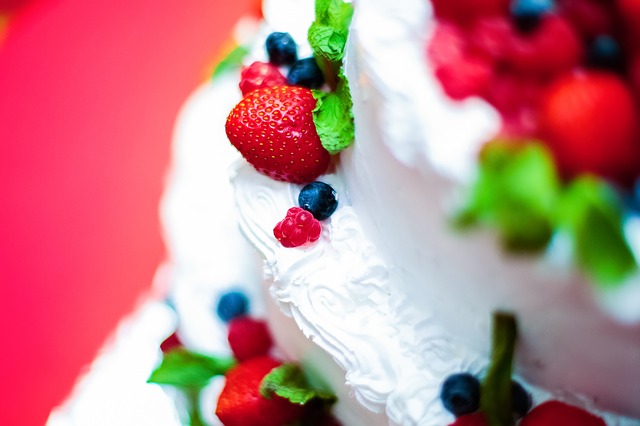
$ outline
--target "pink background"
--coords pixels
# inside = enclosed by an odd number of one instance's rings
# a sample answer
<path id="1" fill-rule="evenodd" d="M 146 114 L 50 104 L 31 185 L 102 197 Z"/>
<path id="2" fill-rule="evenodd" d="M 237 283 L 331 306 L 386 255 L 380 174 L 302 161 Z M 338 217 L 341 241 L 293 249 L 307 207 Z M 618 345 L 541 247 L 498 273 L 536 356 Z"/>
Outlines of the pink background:
<path id="1" fill-rule="evenodd" d="M 208 74 L 238 16 L 255 6 L 255 0 L 31 0 L 13 12 L 0 48 L 0 209 L 0 341 L 1 425 L 43 425 L 51 408 L 64 400 L 81 369 L 89 363 L 121 317 L 130 312 L 151 284 L 154 272 L 164 254 L 158 219 L 158 202 L 163 186 L 163 176 L 169 162 L 171 134 L 177 111 L 188 95 Z M 18 1 L 0 0 L 0 8 Z"/>

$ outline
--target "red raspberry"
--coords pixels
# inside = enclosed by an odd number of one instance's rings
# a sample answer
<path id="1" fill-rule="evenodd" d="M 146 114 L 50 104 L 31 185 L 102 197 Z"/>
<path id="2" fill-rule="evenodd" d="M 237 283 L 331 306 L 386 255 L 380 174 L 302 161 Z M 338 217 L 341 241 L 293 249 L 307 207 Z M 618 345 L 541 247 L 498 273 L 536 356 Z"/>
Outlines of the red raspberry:
<path id="1" fill-rule="evenodd" d="M 311 213 L 299 207 L 291 207 L 287 213 L 285 219 L 278 223 L 274 229 L 274 235 L 283 246 L 288 248 L 295 247 L 299 247 L 318 240 L 321 234 L 322 229 L 319 221 L 313 217 Z"/>
<path id="2" fill-rule="evenodd" d="M 600 418 L 577 407 L 568 405 L 558 401 L 548 401 L 537 406 L 528 413 L 521 421 L 520 426 L 606 426 L 605 422 Z"/>
<path id="3" fill-rule="evenodd" d="M 287 84 L 286 77 L 283 76 L 275 65 L 269 63 L 259 62 L 254 62 L 249 66 L 244 68 L 241 72 L 241 81 L 239 84 L 243 97 L 250 92 L 257 89 Z"/>
<path id="4" fill-rule="evenodd" d="M 516 36 L 515 29 L 511 20 L 506 16 L 494 16 L 487 17 L 477 20 L 471 29 L 468 38 L 469 43 L 472 49 L 495 60 L 500 60 L 505 57 L 507 45 L 506 41 L 512 39 Z"/>
<path id="5" fill-rule="evenodd" d="M 232 351 L 236 359 L 240 362 L 253 358 L 265 355 L 271 350 L 272 344 L 272 339 L 265 321 L 253 319 L 247 316 L 242 316 L 232 319 L 229 324 L 228 339 Z"/>
<path id="6" fill-rule="evenodd" d="M 616 0 L 615 3 L 619 11 L 620 15 L 624 21 L 626 27 L 630 30 L 637 36 L 640 31 L 637 30 L 640 26 L 640 0 Z"/>
<path id="7" fill-rule="evenodd" d="M 464 25 L 470 24 L 474 20 L 483 16 L 503 15 L 508 13 L 509 0 L 432 0 L 433 9 L 436 16 L 441 19 L 447 20 Z"/>
<path id="8" fill-rule="evenodd" d="M 558 5 L 558 13 L 569 21 L 573 25 L 575 29 L 586 37 L 591 38 L 605 34 L 612 34 L 614 29 L 618 27 L 613 9 L 609 3 L 596 0 L 562 0 Z"/>
<path id="9" fill-rule="evenodd" d="M 176 348 L 183 346 L 183 345 L 176 333 L 176 331 L 169 336 L 161 343 L 160 348 L 163 353 L 166 353 Z"/>
<path id="10" fill-rule="evenodd" d="M 549 14 L 542 17 L 539 25 L 533 32 L 525 34 L 514 32 L 511 39 L 506 40 L 506 61 L 519 72 L 552 75 L 568 70 L 577 65 L 581 60 L 583 53 L 582 43 L 575 30 L 565 19 L 558 16 Z"/>
<path id="11" fill-rule="evenodd" d="M 474 413 L 462 416 L 456 419 L 454 423 L 453 423 L 448 426 L 489 426 L 485 416 L 481 411 Z"/>

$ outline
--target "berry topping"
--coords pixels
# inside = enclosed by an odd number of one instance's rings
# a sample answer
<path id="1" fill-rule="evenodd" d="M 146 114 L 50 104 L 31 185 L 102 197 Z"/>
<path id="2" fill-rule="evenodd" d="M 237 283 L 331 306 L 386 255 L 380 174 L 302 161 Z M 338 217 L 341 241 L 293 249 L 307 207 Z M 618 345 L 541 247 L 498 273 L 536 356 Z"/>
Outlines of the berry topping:
<path id="1" fill-rule="evenodd" d="M 514 418 L 518 419 L 524 417 L 528 413 L 531 408 L 532 404 L 532 398 L 530 393 L 526 391 L 522 385 L 516 381 L 512 381 L 511 388 L 511 395 L 512 409 L 514 416 Z"/>
<path id="2" fill-rule="evenodd" d="M 485 16 L 501 15 L 506 13 L 508 9 L 509 0 L 432 0 L 435 15 L 439 18 L 457 23 L 465 25 L 470 23 L 476 19 Z"/>
<path id="3" fill-rule="evenodd" d="M 241 81 L 239 84 L 243 96 L 254 90 L 261 88 L 282 85 L 286 85 L 286 78 L 283 76 L 275 65 L 269 63 L 259 62 L 255 62 L 241 71 Z"/>
<path id="4" fill-rule="evenodd" d="M 333 214 L 337 207 L 338 203 L 338 199 L 336 191 L 329 185 L 323 182 L 315 181 L 303 187 L 298 197 L 298 203 L 301 208 L 310 212 L 319 221 L 327 219 Z"/>
<path id="5" fill-rule="evenodd" d="M 249 163 L 260 172 L 274 179 L 294 183 L 307 183 L 313 181 L 327 170 L 331 156 L 322 145 L 313 120 L 313 111 L 317 103 L 310 90 L 301 87 L 275 86 L 252 91 L 232 110 L 226 121 L 226 132 L 230 141 Z"/>
<path id="6" fill-rule="evenodd" d="M 631 184 L 640 170 L 640 149 L 636 106 L 633 96 L 625 83 L 615 74 L 599 72 L 589 72 L 581 74 L 568 74 L 558 79 L 543 95 L 539 119 L 541 133 L 554 155 L 560 169 L 564 176 L 572 177 L 580 173 L 593 173 L 610 178 L 622 184 Z"/>
<path id="7" fill-rule="evenodd" d="M 440 398 L 445 408 L 457 417 L 472 413 L 478 410 L 480 405 L 480 383 L 478 379 L 469 373 L 459 373 L 448 376 L 443 383 L 441 387 Z"/>
<path id="8" fill-rule="evenodd" d="M 488 426 L 489 424 L 484 413 L 480 412 L 476 412 L 476 413 L 465 415 L 457 418 L 454 423 L 453 423 L 448 426 Z"/>
<path id="9" fill-rule="evenodd" d="M 271 370 L 280 365 L 278 361 L 269 357 L 260 357 L 243 362 L 227 373 L 225 385 L 219 397 L 215 414 L 225 426 L 251 426 L 255 425 L 268 426 L 279 426 L 293 424 L 300 420 L 304 412 L 304 407 L 298 404 L 294 404 L 284 398 L 274 395 L 268 399 L 262 396 L 260 392 L 260 385 L 263 379 Z"/>
<path id="10" fill-rule="evenodd" d="M 557 401 L 548 401 L 533 408 L 520 422 L 519 426 L 606 426 L 605 422 L 600 418 L 577 407 L 573 406 Z"/>
<path id="11" fill-rule="evenodd" d="M 272 344 L 271 336 L 265 321 L 254 319 L 247 316 L 233 318 L 229 323 L 228 340 L 232 351 L 237 360 L 241 362 L 245 361 L 249 359 L 265 355 L 271 350 Z"/>
<path id="12" fill-rule="evenodd" d="M 289 33 L 281 32 L 273 32 L 266 39 L 265 45 L 270 62 L 275 65 L 292 65 L 297 59 L 297 44 Z"/>
<path id="13" fill-rule="evenodd" d="M 600 35 L 592 40 L 588 48 L 586 61 L 588 65 L 594 68 L 605 69 L 621 72 L 624 68 L 624 62 L 623 53 L 616 39 L 609 35 Z"/>
<path id="14" fill-rule="evenodd" d="M 526 32 L 536 27 L 539 22 L 541 17 L 552 10 L 554 6 L 553 0 L 514 0 L 510 6 L 511 14 L 518 28 Z"/>
<path id="15" fill-rule="evenodd" d="M 169 336 L 161 343 L 160 348 L 163 353 L 166 353 L 176 348 L 183 346 L 183 345 L 176 333 L 176 331 Z"/>
<path id="16" fill-rule="evenodd" d="M 324 83 L 324 76 L 314 57 L 297 60 L 291 67 L 287 76 L 287 80 L 288 84 L 292 85 L 305 87 L 311 89 L 319 89 Z"/>
<path id="17" fill-rule="evenodd" d="M 322 230 L 320 223 L 310 212 L 298 207 L 291 207 L 287 213 L 285 219 L 278 223 L 274 229 L 274 235 L 279 242 L 285 247 L 289 248 L 302 246 L 308 243 L 314 242 L 318 240 L 321 234 Z"/>
<path id="18" fill-rule="evenodd" d="M 234 318 L 245 315 L 247 314 L 249 302 L 247 297 L 242 291 L 230 291 L 221 295 L 218 301 L 216 310 L 217 314 L 222 321 L 228 322 Z"/>

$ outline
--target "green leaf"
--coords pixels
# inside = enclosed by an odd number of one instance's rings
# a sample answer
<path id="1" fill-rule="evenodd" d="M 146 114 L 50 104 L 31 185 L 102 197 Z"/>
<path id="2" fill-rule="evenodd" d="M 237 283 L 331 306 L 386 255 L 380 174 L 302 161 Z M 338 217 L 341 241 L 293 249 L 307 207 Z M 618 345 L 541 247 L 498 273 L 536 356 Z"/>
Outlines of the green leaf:
<path id="1" fill-rule="evenodd" d="M 547 246 L 553 232 L 553 211 L 560 185 L 551 156 L 539 143 L 516 143 L 493 141 L 486 148 L 481 157 L 478 178 L 471 191 L 467 205 L 458 215 L 456 219 L 457 224 L 462 227 L 479 224 L 497 228 L 504 245 L 511 250 L 524 251 L 540 250 Z"/>
<path id="2" fill-rule="evenodd" d="M 354 119 L 352 109 L 352 101 L 346 77 L 341 74 L 337 88 L 335 92 L 325 92 L 314 90 L 313 94 L 317 102 L 316 107 L 313 112 L 314 123 L 322 144 L 327 151 L 332 155 L 338 153 L 352 144 L 355 136 Z"/>
<path id="3" fill-rule="evenodd" d="M 341 61 L 344 55 L 344 50 L 348 34 L 349 27 L 353 13 L 353 9 L 352 5 L 341 0 L 316 0 L 316 18 L 309 29 L 308 34 L 308 40 L 316 56 L 335 62 Z"/>
<path id="4" fill-rule="evenodd" d="M 266 375 L 261 384 L 260 390 L 262 395 L 266 398 L 271 398 L 274 394 L 287 399 L 292 403 L 304 405 L 312 401 L 320 400 L 325 403 L 330 404 L 334 403 L 336 399 L 335 395 L 327 391 L 311 387 L 302 370 L 298 365 L 291 363 L 286 363 L 273 369 L 270 373 Z"/>
<path id="5" fill-rule="evenodd" d="M 557 219 L 560 227 L 565 230 L 572 239 L 576 261 L 595 282 L 602 287 L 613 287 L 621 283 L 626 278 L 637 270 L 637 263 L 625 238 L 622 225 L 623 221 L 621 202 L 616 192 L 608 185 L 602 181 L 592 176 L 584 176 L 575 180 L 565 191 L 558 206 Z"/>
<path id="6" fill-rule="evenodd" d="M 218 77 L 225 72 L 241 68 L 244 59 L 249 52 L 248 48 L 244 46 L 237 46 L 228 53 L 215 67 L 211 78 L 214 79 Z"/>
<path id="7" fill-rule="evenodd" d="M 513 362 L 518 331 L 515 317 L 509 313 L 496 311 L 493 315 L 492 348 L 489 369 L 481 385 L 481 409 L 485 414 L 490 426 L 512 426 L 514 422 L 512 414 L 511 387 Z"/>
<path id="8" fill-rule="evenodd" d="M 184 348 L 177 348 L 164 354 L 161 364 L 153 371 L 148 380 L 149 383 L 154 383 L 166 385 L 171 385 L 183 388 L 201 388 L 207 385 L 211 378 L 218 375 L 224 375 L 231 368 L 235 365 L 235 359 L 228 357 L 212 357 L 190 351 Z"/>

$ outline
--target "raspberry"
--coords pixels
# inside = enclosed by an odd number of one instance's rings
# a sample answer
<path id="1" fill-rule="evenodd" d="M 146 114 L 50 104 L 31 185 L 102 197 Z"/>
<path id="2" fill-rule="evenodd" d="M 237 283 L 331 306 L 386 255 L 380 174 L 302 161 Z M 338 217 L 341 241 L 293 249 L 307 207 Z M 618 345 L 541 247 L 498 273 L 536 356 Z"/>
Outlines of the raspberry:
<path id="1" fill-rule="evenodd" d="M 434 13 L 438 18 L 451 21 L 459 24 L 466 25 L 483 16 L 489 16 L 507 14 L 508 8 L 509 0 L 432 0 Z"/>
<path id="2" fill-rule="evenodd" d="M 253 358 L 265 355 L 271 350 L 272 344 L 272 339 L 269 331 L 266 322 L 245 316 L 241 316 L 233 319 L 229 322 L 228 340 L 232 351 L 236 359 L 240 362 Z"/>
<path id="3" fill-rule="evenodd" d="M 599 35 L 610 34 L 618 27 L 617 21 L 613 9 L 609 3 L 596 0 L 564 0 L 558 4 L 558 13 L 570 22 L 577 31 L 587 38 L 591 38 Z"/>
<path id="4" fill-rule="evenodd" d="M 178 336 L 176 332 L 174 332 L 163 341 L 160 346 L 162 353 L 166 353 L 176 348 L 183 346 L 183 345 Z"/>
<path id="5" fill-rule="evenodd" d="M 487 17 L 477 20 L 471 29 L 468 38 L 471 49 L 496 60 L 503 59 L 506 53 L 506 47 L 505 40 L 513 39 L 515 31 L 511 20 L 504 16 Z"/>
<path id="6" fill-rule="evenodd" d="M 448 426 L 489 426 L 485 416 L 483 412 L 476 412 L 476 413 L 465 415 L 457 418 L 455 422 Z"/>
<path id="7" fill-rule="evenodd" d="M 583 54 L 581 41 L 575 31 L 566 20 L 556 15 L 547 14 L 541 17 L 539 26 L 531 32 L 526 34 L 514 32 L 512 38 L 506 41 L 506 61 L 518 71 L 524 73 L 551 75 L 570 69 L 579 63 Z"/>
<path id="8" fill-rule="evenodd" d="M 246 95 L 250 92 L 257 89 L 287 84 L 287 80 L 280 72 L 276 66 L 269 63 L 259 62 L 254 62 L 249 66 L 244 68 L 241 72 L 241 82 L 238 84 L 244 97 Z"/>
<path id="9" fill-rule="evenodd" d="M 298 207 L 293 207 L 288 210 L 285 219 L 278 223 L 274 229 L 274 235 L 283 246 L 289 248 L 302 246 L 308 243 L 314 242 L 319 239 L 322 229 L 319 221 L 313 217 L 312 213 Z"/>

